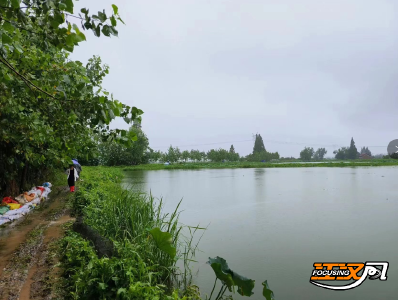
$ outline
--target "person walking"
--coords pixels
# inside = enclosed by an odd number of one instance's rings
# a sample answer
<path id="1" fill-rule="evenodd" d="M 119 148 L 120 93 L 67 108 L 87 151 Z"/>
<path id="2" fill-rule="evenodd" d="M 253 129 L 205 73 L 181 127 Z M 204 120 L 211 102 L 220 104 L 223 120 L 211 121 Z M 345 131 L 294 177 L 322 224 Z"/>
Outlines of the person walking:
<path id="1" fill-rule="evenodd" d="M 67 171 L 67 178 L 68 184 L 70 188 L 70 192 L 74 192 L 75 190 L 75 182 L 79 177 L 79 176 L 76 169 L 75 169 L 73 164 L 72 164 L 68 167 L 70 167 Z"/>
<path id="2" fill-rule="evenodd" d="M 76 170 L 77 170 L 78 175 L 79 177 L 82 170 L 82 168 L 80 164 L 76 158 L 75 158 L 73 159 L 72 160 L 72 161 L 74 165 Z"/>

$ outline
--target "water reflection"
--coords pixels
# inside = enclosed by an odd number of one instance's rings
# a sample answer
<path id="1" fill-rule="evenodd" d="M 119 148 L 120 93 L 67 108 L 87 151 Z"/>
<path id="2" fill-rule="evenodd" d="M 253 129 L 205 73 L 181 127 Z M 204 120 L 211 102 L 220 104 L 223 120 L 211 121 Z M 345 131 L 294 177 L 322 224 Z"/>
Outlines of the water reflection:
<path id="1" fill-rule="evenodd" d="M 265 202 L 266 192 L 266 169 L 254 169 L 254 173 L 255 181 L 253 181 L 255 192 L 255 205 L 256 203 L 255 210 L 255 230 L 262 230 L 262 229 L 267 218 L 268 213 Z"/>

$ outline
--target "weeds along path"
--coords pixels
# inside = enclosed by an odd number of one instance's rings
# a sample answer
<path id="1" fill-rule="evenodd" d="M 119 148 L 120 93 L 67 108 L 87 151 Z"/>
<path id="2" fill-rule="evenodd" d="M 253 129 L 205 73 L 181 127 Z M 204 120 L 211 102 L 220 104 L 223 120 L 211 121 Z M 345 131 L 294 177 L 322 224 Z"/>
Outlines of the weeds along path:
<path id="1" fill-rule="evenodd" d="M 62 225 L 70 220 L 67 208 L 67 200 L 69 195 L 67 187 L 58 187 L 54 188 L 52 197 L 41 205 L 37 210 L 7 227 L 0 230 L 0 300 L 27 299 L 56 299 L 50 295 L 53 293 L 52 285 L 57 277 L 57 269 L 52 267 L 57 263 L 54 253 L 55 249 L 54 241 L 62 236 Z"/>

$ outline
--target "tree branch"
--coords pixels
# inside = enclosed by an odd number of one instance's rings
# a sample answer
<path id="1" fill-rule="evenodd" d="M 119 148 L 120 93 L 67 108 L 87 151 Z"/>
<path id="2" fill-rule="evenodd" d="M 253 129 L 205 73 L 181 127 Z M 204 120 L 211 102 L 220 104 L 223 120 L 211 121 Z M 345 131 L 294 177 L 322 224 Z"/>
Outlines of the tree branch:
<path id="1" fill-rule="evenodd" d="M 31 88 L 29 85 L 33 86 L 36 89 L 50 97 L 56 100 L 61 101 L 81 101 L 83 100 L 65 99 L 60 99 L 55 97 L 49 93 L 43 90 L 34 84 L 25 77 L 22 75 L 17 71 L 14 68 L 4 57 L 0 56 L 0 62 L 4 64 L 5 66 L 11 70 L 19 77 L 24 81 L 26 85 L 27 85 Z"/>

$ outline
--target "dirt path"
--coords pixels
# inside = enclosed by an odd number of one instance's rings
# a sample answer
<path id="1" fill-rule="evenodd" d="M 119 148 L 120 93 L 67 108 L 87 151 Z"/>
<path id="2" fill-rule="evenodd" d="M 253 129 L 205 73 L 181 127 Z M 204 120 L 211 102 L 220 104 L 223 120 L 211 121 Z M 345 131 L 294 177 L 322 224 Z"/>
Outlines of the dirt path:
<path id="1" fill-rule="evenodd" d="M 62 225 L 71 220 L 67 206 L 67 202 L 69 194 L 67 187 L 54 188 L 49 200 L 43 203 L 40 208 L 20 220 L 11 224 L 7 227 L 0 230 L 0 300 L 53 299 L 51 285 L 59 276 L 58 268 L 54 268 L 57 262 L 54 254 L 55 248 L 55 241 L 63 236 L 63 229 Z"/>

